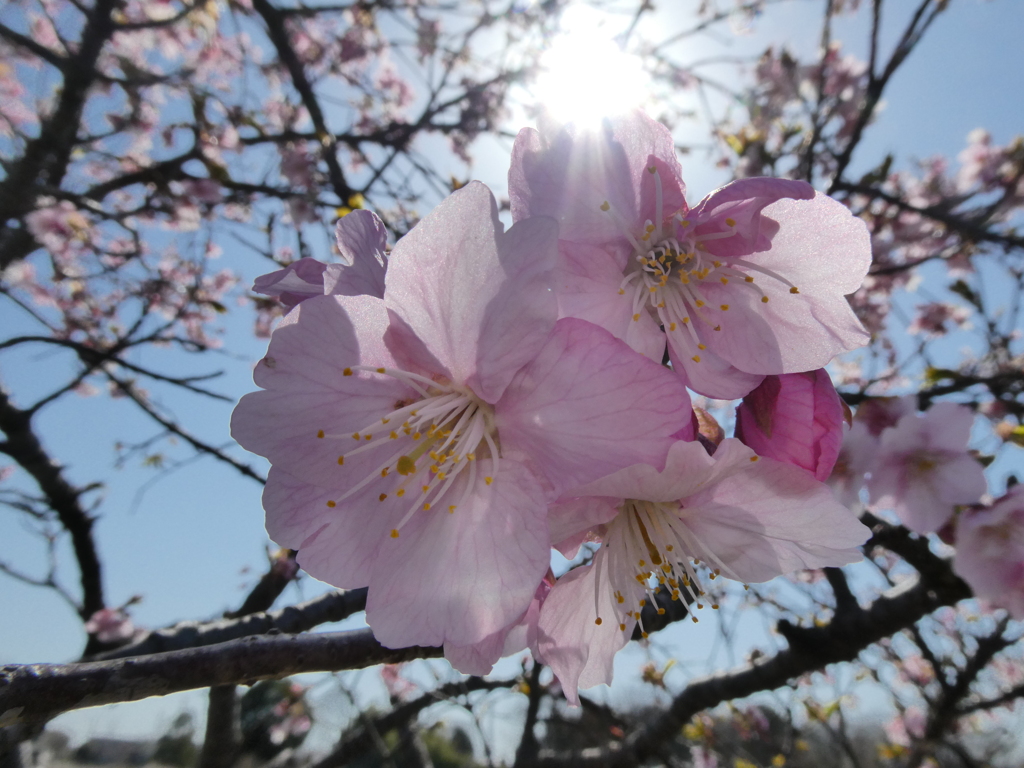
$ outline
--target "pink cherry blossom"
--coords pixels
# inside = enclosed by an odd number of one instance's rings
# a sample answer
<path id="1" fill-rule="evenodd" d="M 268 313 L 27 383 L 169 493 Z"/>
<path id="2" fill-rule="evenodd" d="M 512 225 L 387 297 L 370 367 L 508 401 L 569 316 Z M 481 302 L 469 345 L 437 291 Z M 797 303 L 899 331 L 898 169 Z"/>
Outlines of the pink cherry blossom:
<path id="1" fill-rule="evenodd" d="M 892 505 L 903 524 L 919 533 L 935 532 L 951 519 L 956 506 L 976 503 L 987 488 L 981 465 L 966 451 L 974 418 L 972 412 L 964 406 L 943 401 L 934 405 L 923 415 L 905 414 L 893 428 L 886 429 L 882 434 L 875 464 L 867 484 L 873 504 Z"/>
<path id="2" fill-rule="evenodd" d="M 632 466 L 594 482 L 575 492 L 595 497 L 589 525 L 603 516 L 603 526 L 597 528 L 601 543 L 591 566 L 576 568 L 558 580 L 541 609 L 539 651 L 558 676 L 571 702 L 579 702 L 575 690 L 611 681 L 613 656 L 628 641 L 656 582 L 677 600 L 686 590 L 700 608 L 700 579 L 722 575 L 745 582 L 761 582 L 798 569 L 842 565 L 861 559 L 858 548 L 870 532 L 809 473 L 785 463 L 760 458 L 736 439 L 725 439 L 712 458 L 699 443 L 679 442 L 671 447 L 664 471 L 645 465 Z M 552 515 L 558 519 L 560 505 L 553 506 Z M 699 569 L 690 558 L 704 562 Z M 565 500 L 576 506 L 580 500 Z"/>
<path id="3" fill-rule="evenodd" d="M 313 576 L 342 587 L 369 586 L 366 619 L 384 645 L 472 645 L 518 621 L 526 611 L 549 564 L 547 499 L 640 460 L 661 467 L 675 434 L 688 431 L 691 414 L 686 390 L 670 371 L 642 357 L 602 329 L 574 318 L 557 321 L 553 282 L 556 234 L 553 220 L 534 217 L 504 233 L 493 198 L 485 186 L 473 182 L 441 204 L 396 245 L 390 258 L 383 301 L 373 296 L 324 296 L 305 300 L 283 320 L 254 376 L 262 390 L 244 397 L 233 414 L 232 433 L 242 445 L 271 459 L 272 467 L 264 497 L 268 531 L 279 544 L 299 550 L 298 562 Z"/>
<path id="4" fill-rule="evenodd" d="M 1016 485 L 989 507 L 973 508 L 961 514 L 956 521 L 956 552 L 953 568 L 971 587 L 975 594 L 995 606 L 1007 609 L 1015 619 L 1024 619 L 1024 486 Z"/>
<path id="5" fill-rule="evenodd" d="M 828 480 L 838 456 L 842 440 L 844 415 L 843 405 L 827 371 L 820 369 L 808 372 L 765 377 L 761 384 L 745 397 L 737 408 L 736 437 L 762 456 L 793 464 L 809 471 L 820 481 Z"/>
<path id="6" fill-rule="evenodd" d="M 686 206 L 680 172 L 669 130 L 639 112 L 608 125 L 601 134 L 586 133 L 569 126 L 551 138 L 525 128 L 516 139 L 510 176 L 510 195 L 514 221 L 532 215 L 552 215 L 560 221 L 559 313 L 597 323 L 648 356 L 660 360 L 667 341 L 674 368 L 683 373 L 690 387 L 707 396 L 729 399 L 741 396 L 757 385 L 764 374 L 792 373 L 820 368 L 836 354 L 865 344 L 867 336 L 844 298 L 860 286 L 872 257 L 866 226 L 839 203 L 815 192 L 807 183 L 780 179 L 742 179 L 715 191 L 692 209 Z"/>
<path id="7" fill-rule="evenodd" d="M 860 503 L 860 492 L 866 482 L 866 475 L 874 465 L 878 449 L 878 438 L 870 433 L 864 422 L 855 419 L 852 425 L 845 429 L 841 446 L 830 476 L 826 481 L 839 501 L 850 508 Z"/>

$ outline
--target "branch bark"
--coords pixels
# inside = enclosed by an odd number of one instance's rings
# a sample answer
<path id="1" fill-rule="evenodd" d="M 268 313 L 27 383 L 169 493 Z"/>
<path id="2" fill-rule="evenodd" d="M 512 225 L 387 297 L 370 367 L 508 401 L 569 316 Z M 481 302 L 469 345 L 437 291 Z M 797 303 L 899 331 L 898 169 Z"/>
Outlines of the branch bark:
<path id="1" fill-rule="evenodd" d="M 359 669 L 382 663 L 399 663 L 416 659 L 440 657 L 443 649 L 419 647 L 388 649 L 377 643 L 370 629 L 346 632 L 252 637 L 188 650 L 106 661 L 59 664 L 10 665 L 0 668 L 0 727 L 21 723 L 45 721 L 66 711 L 157 696 L 204 687 L 244 684 L 303 673 Z"/>

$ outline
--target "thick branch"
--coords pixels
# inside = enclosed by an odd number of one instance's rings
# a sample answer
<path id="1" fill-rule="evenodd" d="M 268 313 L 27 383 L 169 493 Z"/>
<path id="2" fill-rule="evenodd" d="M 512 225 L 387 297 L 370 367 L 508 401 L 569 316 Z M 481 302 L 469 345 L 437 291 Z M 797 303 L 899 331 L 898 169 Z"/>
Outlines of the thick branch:
<path id="1" fill-rule="evenodd" d="M 209 692 L 209 702 L 207 710 L 207 723 L 204 742 L 196 768 L 230 768 L 237 758 L 241 739 L 237 722 L 239 706 L 237 701 L 235 685 L 213 686 Z"/>
<path id="2" fill-rule="evenodd" d="M 0 669 L 0 727 L 23 722 L 46 721 L 61 713 L 75 709 L 136 700 L 204 687 L 253 683 L 262 679 L 278 678 L 302 673 L 359 669 L 382 663 L 395 663 L 442 656 L 441 648 L 414 647 L 396 650 L 382 647 L 374 638 L 370 629 L 347 632 L 253 637 L 195 649 L 118 660 L 64 664 L 9 665 Z"/>
<path id="3" fill-rule="evenodd" d="M 276 633 L 295 634 L 309 630 L 321 624 L 339 621 L 365 609 L 367 588 L 333 592 L 303 603 L 276 611 L 256 613 L 242 618 L 221 620 L 203 623 L 197 622 L 184 622 L 169 628 L 152 631 L 135 643 L 89 657 L 89 660 L 109 660 L 203 647 L 255 635 Z"/>
<path id="4" fill-rule="evenodd" d="M 93 519 L 80 504 L 81 490 L 74 487 L 64 478 L 61 466 L 51 459 L 32 430 L 30 416 L 12 405 L 6 392 L 0 389 L 0 429 L 6 436 L 6 441 L 0 444 L 0 451 L 7 454 L 35 479 L 61 524 L 69 532 L 81 575 L 82 597 L 80 614 L 84 620 L 104 607 L 101 567 L 92 533 Z"/>
<path id="5" fill-rule="evenodd" d="M 328 168 L 328 173 L 333 190 L 342 204 L 346 203 L 353 192 L 345 179 L 337 157 L 337 144 L 333 135 L 327 128 L 325 120 L 317 98 L 300 62 L 289 40 L 284 16 L 267 0 L 253 0 L 252 7 L 264 20 L 267 26 L 267 32 L 278 53 L 281 61 L 287 68 L 296 89 L 309 114 L 324 150 L 323 155 Z"/>
<path id="6" fill-rule="evenodd" d="M 24 155 L 9 167 L 7 178 L 0 182 L 0 270 L 26 254 L 35 242 L 26 230 L 9 226 L 9 222 L 27 213 L 35 203 L 36 189 L 41 186 L 60 188 L 75 142 L 88 92 L 96 77 L 96 64 L 101 50 L 115 30 L 112 15 L 120 0 L 96 0 L 83 30 L 80 47 L 63 68 L 64 79 L 56 109 L 42 125 L 38 136 L 28 142 Z"/>

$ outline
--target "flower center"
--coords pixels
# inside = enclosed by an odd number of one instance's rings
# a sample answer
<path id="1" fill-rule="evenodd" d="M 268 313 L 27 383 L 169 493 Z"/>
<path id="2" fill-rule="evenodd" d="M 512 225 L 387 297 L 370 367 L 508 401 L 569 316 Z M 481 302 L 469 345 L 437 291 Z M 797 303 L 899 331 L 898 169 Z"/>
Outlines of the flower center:
<path id="1" fill-rule="evenodd" d="M 700 598 L 706 594 L 698 582 L 697 571 L 701 564 L 699 559 L 688 556 L 687 552 L 708 551 L 680 517 L 681 508 L 679 502 L 657 502 L 627 499 L 620 508 L 620 512 L 609 525 L 602 547 L 607 549 L 606 557 L 596 561 L 594 567 L 607 567 L 616 602 L 620 606 L 619 629 L 625 631 L 628 627 L 623 617 L 641 621 L 642 635 L 646 637 L 641 620 L 641 610 L 659 587 L 667 590 L 672 601 L 680 600 L 684 589 L 698 609 L 704 608 Z M 734 576 L 724 563 L 705 564 L 709 580 L 715 580 L 724 570 L 728 576 Z M 631 605 L 626 595 L 637 595 L 636 584 L 642 585 L 644 596 Z M 658 614 L 665 614 L 665 608 L 658 608 Z M 595 623 L 601 624 L 603 620 L 599 615 Z M 717 610 L 717 602 L 710 605 Z"/>
<path id="2" fill-rule="evenodd" d="M 639 323 L 642 312 L 648 311 L 657 316 L 667 335 L 695 364 L 701 361 L 700 352 L 706 349 L 694 319 L 714 331 L 720 331 L 729 303 L 711 301 L 701 286 L 716 283 L 726 286 L 733 282 L 757 293 L 762 303 L 768 303 L 769 298 L 756 283 L 753 273 L 769 277 L 787 286 L 792 294 L 800 293 L 798 288 L 778 273 L 738 257 L 711 255 L 708 242 L 734 237 L 738 223 L 732 218 L 724 219 L 725 230 L 697 233 L 703 222 L 693 222 L 681 211 L 664 216 L 661 176 L 655 166 L 647 169 L 655 178 L 657 224 L 648 220 L 639 236 L 630 232 L 623 219 L 606 200 L 600 208 L 611 216 L 633 246 L 634 254 L 619 288 L 619 295 L 632 294 L 632 319 Z"/>
<path id="3" fill-rule="evenodd" d="M 355 366 L 343 370 L 346 376 L 362 371 L 387 375 L 406 383 L 420 394 L 421 398 L 412 402 L 399 401 L 391 412 L 350 435 L 332 435 L 319 430 L 317 439 L 354 440 L 356 444 L 340 450 L 337 463 L 344 468 L 346 459 L 362 453 L 375 452 L 382 459 L 368 475 L 351 485 L 343 495 L 327 502 L 327 506 L 334 507 L 376 480 L 391 478 L 392 486 L 378 497 L 382 503 L 392 494 L 399 498 L 409 497 L 412 505 L 391 533 L 392 538 L 398 538 L 400 530 L 417 510 L 429 511 L 445 502 L 449 513 L 453 513 L 476 486 L 480 460 L 491 471 L 483 477 L 486 486 L 492 484 L 499 470 L 499 453 L 493 408 L 465 388 L 450 382 L 437 381 L 412 373 L 393 369 Z M 457 499 L 451 498 L 449 491 L 462 473 L 469 473 Z"/>

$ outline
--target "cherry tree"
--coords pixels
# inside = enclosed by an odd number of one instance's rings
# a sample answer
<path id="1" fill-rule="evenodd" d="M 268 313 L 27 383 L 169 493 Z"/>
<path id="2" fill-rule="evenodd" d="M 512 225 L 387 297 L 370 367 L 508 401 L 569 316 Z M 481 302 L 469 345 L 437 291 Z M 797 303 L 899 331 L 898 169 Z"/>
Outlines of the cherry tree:
<path id="1" fill-rule="evenodd" d="M 84 640 L 73 659 L 37 659 L 0 670 L 0 755 L 15 766 L 44 726 L 64 711 L 208 688 L 201 767 L 233 766 L 245 752 L 266 760 L 300 744 L 326 706 L 289 676 L 317 672 L 352 715 L 317 765 L 424 764 L 454 748 L 466 766 L 503 748 L 516 765 L 986 765 L 1012 762 L 1014 706 L 1023 693 L 1024 500 L 1014 476 L 1024 441 L 1021 360 L 1023 149 L 1019 138 L 1003 146 L 978 127 L 958 157 L 865 156 L 886 97 L 922 44 L 959 3 L 821 2 L 811 57 L 778 43 L 752 54 L 698 57 L 690 42 L 742 38 L 776 10 L 774 2 L 699 2 L 688 16 L 641 1 L 587 5 L 639 102 L 610 108 L 597 123 L 537 100 L 579 4 L 557 2 L 15 1 L 0 10 L 0 301 L 4 318 L 0 348 L 0 501 L 16 547 L 0 552 L 3 579 L 77 618 Z M 204 465 L 244 496 L 254 546 L 268 545 L 265 570 L 235 603 L 223 585 L 208 585 L 223 615 L 140 627 L 147 587 L 120 579 L 108 520 L 126 523 L 104 494 L 129 473 L 87 477 L 73 465 L 82 448 L 48 414 L 84 413 L 117 408 L 110 462 L 188 489 L 188 505 L 207 503 L 191 472 Z M 694 623 L 715 639 L 700 672 L 679 661 Z M 370 668 L 386 706 L 366 708 L 353 671 Z M 699 163 L 719 174 L 718 190 L 688 190 L 686 167 Z M 753 645 L 736 628 L 753 617 L 767 629 Z M 442 717 L 461 724 L 442 737 L 427 724 Z M 837 29 L 863 29 L 864 39 L 839 41 Z M 19 614 L 19 634 L 47 632 Z M 178 567 L 204 572 L 183 550 Z M 514 723 L 486 713 L 511 706 Z"/>

